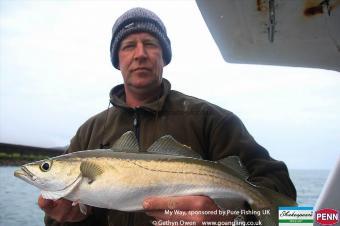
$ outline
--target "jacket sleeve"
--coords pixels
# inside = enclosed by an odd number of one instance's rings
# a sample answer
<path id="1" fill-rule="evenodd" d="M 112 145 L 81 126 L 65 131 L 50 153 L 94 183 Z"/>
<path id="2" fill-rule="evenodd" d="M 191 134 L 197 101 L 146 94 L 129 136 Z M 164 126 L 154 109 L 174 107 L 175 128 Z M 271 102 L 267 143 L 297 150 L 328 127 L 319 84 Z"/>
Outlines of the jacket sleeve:
<path id="1" fill-rule="evenodd" d="M 284 194 L 296 200 L 296 190 L 289 176 L 288 170 L 284 162 L 275 160 L 271 158 L 267 150 L 258 144 L 249 133 L 239 118 L 231 113 L 215 124 L 216 126 L 211 131 L 209 136 L 210 142 L 210 156 L 212 160 L 216 160 L 224 158 L 228 156 L 235 155 L 239 156 L 242 162 L 250 173 L 249 181 L 257 185 L 263 186 Z"/>

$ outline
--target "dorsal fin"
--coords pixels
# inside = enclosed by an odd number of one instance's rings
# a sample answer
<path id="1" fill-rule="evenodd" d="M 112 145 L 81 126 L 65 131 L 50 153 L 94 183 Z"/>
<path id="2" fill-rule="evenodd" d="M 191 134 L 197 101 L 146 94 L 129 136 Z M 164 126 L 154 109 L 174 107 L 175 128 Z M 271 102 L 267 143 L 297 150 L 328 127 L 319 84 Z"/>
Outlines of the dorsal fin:
<path id="1" fill-rule="evenodd" d="M 122 135 L 114 144 L 111 148 L 114 151 L 133 152 L 139 152 L 139 147 L 137 139 L 133 131 L 128 131 Z"/>
<path id="2" fill-rule="evenodd" d="M 180 143 L 173 138 L 173 137 L 169 135 L 165 135 L 153 143 L 147 150 L 148 153 L 153 153 L 169 155 L 181 156 L 190 157 L 194 158 L 201 159 L 201 156 L 197 153 L 193 151 L 190 147 Z"/>
<path id="3" fill-rule="evenodd" d="M 239 178 L 245 180 L 249 177 L 249 173 L 245 167 L 243 165 L 239 157 L 237 156 L 228 156 L 228 157 L 218 160 L 218 162 L 232 170 Z"/>

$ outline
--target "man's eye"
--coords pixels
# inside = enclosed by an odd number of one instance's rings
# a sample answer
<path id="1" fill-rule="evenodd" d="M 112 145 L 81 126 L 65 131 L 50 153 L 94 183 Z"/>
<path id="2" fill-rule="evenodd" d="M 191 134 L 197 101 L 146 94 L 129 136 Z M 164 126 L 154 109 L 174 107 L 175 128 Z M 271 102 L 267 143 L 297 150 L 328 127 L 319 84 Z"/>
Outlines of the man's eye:
<path id="1" fill-rule="evenodd" d="M 154 42 L 147 42 L 143 45 L 150 47 L 157 47 L 160 45 L 158 43 Z"/>
<path id="2" fill-rule="evenodd" d="M 121 50 L 129 50 L 134 48 L 134 45 L 132 44 L 125 44 L 127 45 L 123 45 L 121 48 Z"/>

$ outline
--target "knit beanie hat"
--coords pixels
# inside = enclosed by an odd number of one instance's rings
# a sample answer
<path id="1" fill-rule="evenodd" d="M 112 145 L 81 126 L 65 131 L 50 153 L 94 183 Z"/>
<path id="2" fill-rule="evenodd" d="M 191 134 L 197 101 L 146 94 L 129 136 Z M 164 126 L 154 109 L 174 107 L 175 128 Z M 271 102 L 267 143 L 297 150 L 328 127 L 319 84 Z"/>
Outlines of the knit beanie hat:
<path id="1" fill-rule="evenodd" d="M 151 34 L 156 37 L 159 41 L 162 49 L 164 64 L 167 65 L 171 60 L 172 54 L 170 41 L 167 35 L 166 28 L 161 20 L 156 14 L 149 10 L 142 8 L 132 8 L 124 13 L 118 18 L 113 26 L 112 31 L 112 38 L 110 47 L 111 61 L 113 65 L 116 69 L 119 69 L 119 65 L 118 52 L 120 45 L 121 41 L 127 36 L 133 33 L 143 32 L 147 32 Z"/>

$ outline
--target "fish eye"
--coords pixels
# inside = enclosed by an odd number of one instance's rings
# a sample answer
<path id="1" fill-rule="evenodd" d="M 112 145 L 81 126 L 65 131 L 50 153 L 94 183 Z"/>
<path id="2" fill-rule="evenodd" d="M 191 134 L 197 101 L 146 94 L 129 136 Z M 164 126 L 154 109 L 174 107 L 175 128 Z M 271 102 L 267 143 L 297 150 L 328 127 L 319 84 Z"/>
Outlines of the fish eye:
<path id="1" fill-rule="evenodd" d="M 44 172 L 46 172 L 50 170 L 52 163 L 51 161 L 46 161 L 42 163 L 41 162 L 40 169 Z"/>

